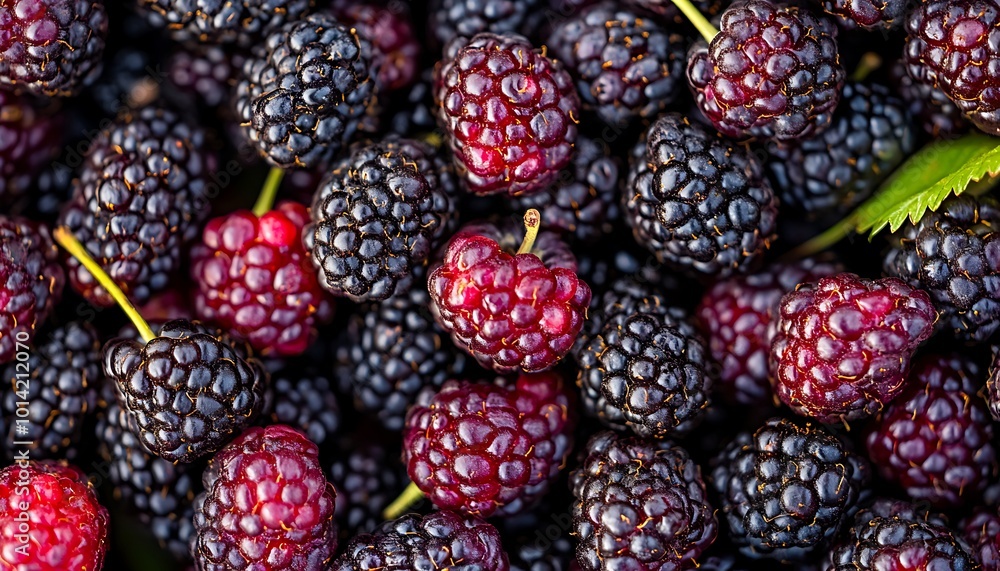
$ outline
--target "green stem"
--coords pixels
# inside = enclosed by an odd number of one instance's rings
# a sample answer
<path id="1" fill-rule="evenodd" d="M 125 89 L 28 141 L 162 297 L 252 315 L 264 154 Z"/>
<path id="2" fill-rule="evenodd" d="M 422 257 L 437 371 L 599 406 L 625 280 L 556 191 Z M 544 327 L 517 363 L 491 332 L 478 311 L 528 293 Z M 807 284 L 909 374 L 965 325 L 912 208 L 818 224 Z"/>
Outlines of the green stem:
<path id="1" fill-rule="evenodd" d="M 688 0 L 672 0 L 673 2 L 695 27 L 709 44 L 719 32 L 699 10 Z"/>
<path id="2" fill-rule="evenodd" d="M 392 520 L 398 518 L 414 505 L 425 497 L 421 491 L 412 481 L 403 492 L 384 510 L 382 515 L 385 520 Z"/>
<path id="3" fill-rule="evenodd" d="M 813 255 L 823 251 L 837 243 L 848 236 L 856 227 L 856 214 L 851 214 L 839 222 L 822 233 L 809 240 L 782 256 L 782 260 L 788 261 Z"/>
<path id="4" fill-rule="evenodd" d="M 525 254 L 530 253 L 538 234 L 541 218 L 539 211 L 535 209 L 529 209 L 525 214 L 523 219 L 526 230 L 525 236 L 516 254 Z"/>
<path id="5" fill-rule="evenodd" d="M 874 71 L 880 68 L 882 64 L 882 58 L 876 52 L 867 52 L 862 57 L 857 66 L 852 74 L 850 79 L 855 82 L 862 82 Z"/>
<path id="6" fill-rule="evenodd" d="M 253 208 L 253 214 L 259 218 L 272 209 L 277 193 L 284 175 L 284 170 L 278 167 L 272 167 L 268 175 L 261 192 Z"/>
<path id="7" fill-rule="evenodd" d="M 89 254 L 83 246 L 70 232 L 66 227 L 60 226 L 53 231 L 53 235 L 56 241 L 87 269 L 108 292 L 126 314 L 138 330 L 144 342 L 148 343 L 156 337 L 149 325 L 143 318 L 121 289 L 106 272 Z"/>

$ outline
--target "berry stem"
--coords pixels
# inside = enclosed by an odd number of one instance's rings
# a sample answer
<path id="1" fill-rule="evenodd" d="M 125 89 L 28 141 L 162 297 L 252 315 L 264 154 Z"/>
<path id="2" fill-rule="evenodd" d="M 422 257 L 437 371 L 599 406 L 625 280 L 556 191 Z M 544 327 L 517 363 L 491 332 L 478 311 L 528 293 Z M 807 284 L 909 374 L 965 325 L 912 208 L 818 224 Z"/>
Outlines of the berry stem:
<path id="1" fill-rule="evenodd" d="M 529 254 L 533 246 L 539 230 L 541 219 L 539 211 L 535 209 L 529 209 L 525 214 L 523 219 L 526 230 L 525 236 L 516 254 Z"/>
<path id="2" fill-rule="evenodd" d="M 148 343 L 156 337 L 149 325 L 143 318 L 121 289 L 106 272 L 89 254 L 83 246 L 70 232 L 66 227 L 60 226 L 53 231 L 53 235 L 56 241 L 87 269 L 108 292 L 115 300 L 138 330 L 144 342 Z"/>
<path id="3" fill-rule="evenodd" d="M 862 57 L 850 78 L 854 82 L 862 82 L 874 71 L 881 67 L 882 63 L 882 58 L 876 52 L 866 52 Z"/>
<path id="4" fill-rule="evenodd" d="M 279 188 L 284 175 L 284 170 L 278 167 L 272 167 L 268 175 L 261 192 L 256 202 L 253 207 L 253 214 L 259 218 L 272 209 Z"/>
<path id="5" fill-rule="evenodd" d="M 699 10 L 688 0 L 671 0 L 688 19 L 705 39 L 709 44 L 719 32 Z"/>
<path id="6" fill-rule="evenodd" d="M 425 497 L 423 493 L 412 481 L 401 494 L 384 510 L 382 515 L 385 520 L 392 520 L 398 518 L 414 505 Z"/>

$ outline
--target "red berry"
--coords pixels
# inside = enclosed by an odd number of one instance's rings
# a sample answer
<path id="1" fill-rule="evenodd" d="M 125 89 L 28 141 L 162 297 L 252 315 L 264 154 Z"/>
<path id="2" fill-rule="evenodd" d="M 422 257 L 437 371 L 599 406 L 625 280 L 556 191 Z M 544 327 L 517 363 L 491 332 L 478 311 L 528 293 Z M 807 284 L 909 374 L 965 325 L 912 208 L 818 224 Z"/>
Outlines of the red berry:
<path id="1" fill-rule="evenodd" d="M 984 571 L 993 571 L 1000 570 L 1000 508 L 979 508 L 968 518 L 961 522 L 960 528 L 971 547 L 972 556 L 981 564 Z"/>
<path id="2" fill-rule="evenodd" d="M 8 206 L 23 195 L 29 188 L 34 179 L 50 162 L 57 149 L 62 136 L 60 120 L 42 113 L 39 104 L 34 103 L 27 97 L 20 97 L 12 93 L 0 91 L 0 204 Z"/>

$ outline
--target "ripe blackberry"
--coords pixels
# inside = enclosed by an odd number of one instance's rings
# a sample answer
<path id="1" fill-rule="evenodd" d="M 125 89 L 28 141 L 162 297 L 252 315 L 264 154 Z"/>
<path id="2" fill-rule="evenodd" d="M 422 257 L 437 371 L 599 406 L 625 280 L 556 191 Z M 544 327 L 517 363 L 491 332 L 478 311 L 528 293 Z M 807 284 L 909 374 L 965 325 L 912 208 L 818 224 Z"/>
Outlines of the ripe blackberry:
<path id="1" fill-rule="evenodd" d="M 303 432 L 312 442 L 321 447 L 330 442 L 340 426 L 341 413 L 333 389 L 333 383 L 327 378 L 309 369 L 302 370 L 288 367 L 272 374 L 270 387 L 273 392 L 273 403 L 268 414 L 270 423 L 287 425 Z"/>
<path id="2" fill-rule="evenodd" d="M 501 378 L 494 384 L 449 380 L 437 393 L 427 393 L 408 413 L 404 430 L 403 455 L 411 481 L 440 509 L 453 510 L 484 517 L 513 515 L 529 508 L 545 494 L 565 463 L 572 447 L 575 410 L 571 392 L 558 373 L 549 372 L 537 374 L 522 374 L 514 381 Z"/>
<path id="3" fill-rule="evenodd" d="M 552 367 L 571 349 L 582 327 L 591 297 L 590 288 L 576 276 L 576 261 L 568 247 L 553 233 L 543 232 L 535 236 L 540 219 L 537 211 L 529 211 L 525 218 L 528 234 L 520 248 L 512 254 L 517 241 L 513 225 L 499 226 L 489 223 L 471 224 L 464 227 L 450 240 L 442 265 L 434 269 L 427 282 L 436 321 L 451 335 L 456 345 L 471 354 L 483 366 L 502 373 L 515 371 L 538 372 Z"/>
<path id="4" fill-rule="evenodd" d="M 82 88 L 94 82 L 100 74 L 108 21 L 103 2 L 88 0 L 35 0 L 28 2 L 17 0 L 2 0 L 0 4 L 0 22 L 4 23 L 0 36 L 0 85 L 41 96 L 66 97 L 78 94 Z"/>
<path id="5" fill-rule="evenodd" d="M 981 370 L 974 362 L 958 355 L 928 355 L 914 365 L 909 386 L 905 392 L 888 406 L 871 426 L 866 439 L 869 456 L 883 478 L 900 486 L 909 497 L 943 507 L 952 507 L 974 501 L 980 497 L 988 483 L 1000 473 L 996 451 L 992 442 L 994 431 L 985 403 L 976 397 Z"/>
<path id="6" fill-rule="evenodd" d="M 229 101 L 232 89 L 232 79 L 237 69 L 241 68 L 244 58 L 231 53 L 221 46 L 208 45 L 195 48 L 183 48 L 175 51 L 166 64 L 166 73 L 172 84 L 181 91 L 196 96 L 199 102 L 209 107 L 217 107 Z"/>
<path id="7" fill-rule="evenodd" d="M 718 525 L 713 508 L 709 503 L 699 467 L 690 458 L 685 450 L 669 443 L 655 443 L 606 431 L 593 436 L 586 446 L 586 457 L 580 469 L 572 473 L 571 482 L 575 499 L 573 507 L 573 530 L 578 539 L 576 551 L 577 560 L 584 571 L 607 571 L 624 568 L 675 571 L 697 567 L 697 558 L 715 541 Z"/>
<path id="8" fill-rule="evenodd" d="M 134 302 L 142 303 L 157 291 L 164 289 L 180 265 L 183 247 L 197 235 L 200 223 L 207 217 L 209 200 L 218 190 L 208 177 L 217 170 L 215 155 L 207 149 L 206 132 L 187 123 L 179 114 L 161 107 L 146 107 L 136 111 L 127 111 L 95 137 L 85 157 L 72 199 L 60 216 L 59 225 L 67 227 Z M 76 290 L 95 306 L 106 307 L 114 304 L 112 297 L 74 257 L 66 262 L 71 283 Z"/>
<path id="9" fill-rule="evenodd" d="M 356 29 L 358 35 L 370 42 L 372 50 L 371 58 L 372 66 L 377 72 L 374 77 L 379 93 L 387 93 L 407 87 L 413 83 L 419 73 L 420 53 L 420 45 L 415 35 L 407 9 L 407 4 L 403 2 L 391 2 L 387 4 L 380 2 L 363 4 L 348 0 L 333 0 L 329 8 L 338 21 Z"/>
<path id="10" fill-rule="evenodd" d="M 482 33 L 470 39 L 453 42 L 435 71 L 435 99 L 439 105 L 439 117 L 454 155 L 455 163 L 469 190 L 477 194 L 508 194 L 512 196 L 540 191 L 553 182 L 560 171 L 570 164 L 577 130 L 580 103 L 571 78 L 560 63 L 549 58 L 540 50 L 535 49 L 526 38 L 514 34 L 501 35 Z M 510 2 L 522 6 L 524 2 Z"/>
<path id="11" fill-rule="evenodd" d="M 311 4 L 310 0 L 238 0 L 223 2 L 214 2 L 210 0 L 138 0 L 138 5 L 148 21 L 155 27 L 168 32 L 174 40 L 198 43 L 223 44 L 234 43 L 243 48 L 252 47 L 261 39 L 288 23 L 303 19 Z"/>
<path id="12" fill-rule="evenodd" d="M 432 0 L 428 8 L 430 16 L 430 32 L 439 44 L 446 47 L 456 37 L 471 37 L 484 32 L 488 32 L 501 35 L 510 34 L 531 35 L 537 25 L 542 14 L 542 0 Z"/>
<path id="13" fill-rule="evenodd" d="M 925 132 L 934 138 L 945 137 L 955 137 L 968 130 L 969 126 L 960 109 L 941 91 L 934 86 L 917 81 L 910 77 L 903 62 L 898 60 L 890 67 L 889 75 L 896 92 L 906 104 L 911 117 L 918 121 Z"/>
<path id="14" fill-rule="evenodd" d="M 687 75 L 699 108 L 719 131 L 733 138 L 759 137 L 783 141 L 791 141 L 807 137 L 826 128 L 838 103 L 846 74 L 839 60 L 836 26 L 827 18 L 814 15 L 806 8 L 793 5 L 776 5 L 767 0 L 742 0 L 733 4 L 722 14 L 720 31 L 709 44 L 701 39 L 693 45 L 689 53 Z"/>
<path id="15" fill-rule="evenodd" d="M 987 134 L 1000 135 L 1000 74 L 996 63 L 1000 57 L 1000 44 L 997 39 L 997 31 L 1000 27 L 1000 7 L 990 0 L 929 0 L 910 10 L 906 21 L 907 39 L 904 55 L 908 73 L 915 81 L 936 87 L 945 93 L 972 123 Z"/>
<path id="16" fill-rule="evenodd" d="M 244 62 L 234 91 L 236 111 L 245 135 L 271 164 L 280 167 L 314 168 L 327 163 L 351 139 L 374 96 L 374 83 L 371 79 L 370 45 L 353 30 L 339 23 L 330 14 L 316 13 L 298 20 L 291 20 L 268 35 L 262 49 Z"/>
<path id="17" fill-rule="evenodd" d="M 918 346 L 931 336 L 936 316 L 928 294 L 893 278 L 869 280 L 847 273 L 841 273 L 798 288 L 782 298 L 770 353 L 770 367 L 775 395 L 797 413 L 827 423 L 845 422 L 867 417 L 880 411 L 903 390 L 911 357 Z"/>
<path id="18" fill-rule="evenodd" d="M 832 210 L 844 212 L 868 197 L 916 148 L 917 134 L 903 102 L 895 97 L 883 86 L 848 82 L 845 86 L 836 112 L 829 128 L 818 134 L 788 145 L 770 144 L 767 165 L 784 205 L 792 205 L 812 214 L 824 214 Z"/>
<path id="19" fill-rule="evenodd" d="M 3 379 L 9 383 L 3 397 L 2 410 L 7 427 L 18 430 L 5 433 L 6 441 L 30 441 L 35 443 L 30 447 L 32 458 L 76 458 L 83 425 L 97 405 L 97 385 L 102 376 L 101 363 L 101 343 L 97 332 L 89 323 L 72 321 L 50 332 L 44 341 L 35 343 L 26 360 L 9 363 L 4 370 Z M 17 416 L 19 402 L 27 402 L 27 416 Z"/>
<path id="20" fill-rule="evenodd" d="M 177 462 L 189 462 L 218 450 L 254 421 L 262 406 L 267 374 L 258 360 L 245 357 L 249 349 L 235 347 L 226 336 L 210 331 L 196 322 L 176 320 L 166 323 L 160 330 L 159 336 L 144 344 L 133 339 L 118 339 L 105 346 L 104 371 L 117 382 L 123 394 L 123 406 L 136 426 L 141 443 L 158 457 Z"/>
<path id="21" fill-rule="evenodd" d="M 333 516 L 335 492 L 327 482 L 319 462 L 317 447 L 301 433 L 287 426 L 275 425 L 264 428 L 251 428 L 213 457 L 203 476 L 205 491 L 196 498 L 194 523 L 196 534 L 191 543 L 191 552 L 200 571 L 232 571 L 250 569 L 274 571 L 325 571 L 336 549 L 337 537 Z"/>
<path id="22" fill-rule="evenodd" d="M 890 239 L 890 246 L 883 264 L 884 271 L 930 293 L 939 314 L 939 326 L 962 339 L 980 341 L 990 338 L 1000 325 L 1000 295 L 993 283 L 1000 274 L 1000 252 L 994 244 L 1000 244 L 1000 235 L 993 230 L 1000 224 L 1000 203 L 989 197 L 962 196 L 947 198 L 935 212 L 927 212 L 916 225 L 909 222 Z"/>
<path id="23" fill-rule="evenodd" d="M 302 242 L 303 229 L 309 222 L 309 210 L 301 204 L 286 201 L 259 215 L 254 212 L 242 210 L 209 221 L 200 240 L 191 250 L 191 278 L 195 286 L 195 309 L 199 319 L 215 324 L 235 338 L 249 342 L 255 351 L 265 355 L 288 356 L 301 355 L 315 338 L 317 325 L 332 318 L 333 302 L 321 287 Z"/>
<path id="24" fill-rule="evenodd" d="M 384 521 L 383 510 L 406 488 L 407 478 L 405 469 L 397 456 L 390 454 L 385 447 L 372 443 L 366 443 L 343 452 L 333 463 L 329 471 L 331 482 L 336 490 L 336 502 L 335 515 L 341 538 L 347 540 L 363 533 L 370 533 Z"/>
<path id="25" fill-rule="evenodd" d="M 465 353 L 455 347 L 444 330 L 435 322 L 429 308 L 430 298 L 425 286 L 421 284 L 404 294 L 354 315 L 348 325 L 338 356 L 348 386 L 347 390 L 353 394 L 355 406 L 359 411 L 375 414 L 381 423 L 390 431 L 398 431 L 402 429 L 407 411 L 425 387 L 439 388 L 449 378 L 461 378 L 467 367 Z"/>
<path id="26" fill-rule="evenodd" d="M 986 382 L 985 391 L 985 396 L 990 413 L 994 420 L 1000 422 L 1000 352 L 997 352 L 993 359 Z"/>
<path id="27" fill-rule="evenodd" d="M 711 380 L 707 372 L 707 355 L 703 341 L 680 309 L 669 307 L 666 300 L 637 284 L 622 281 L 604 295 L 592 312 L 590 319 L 573 352 L 579 371 L 576 383 L 582 390 L 583 409 L 606 425 L 620 429 L 629 428 L 639 436 L 661 438 L 690 430 L 702 417 L 707 406 Z"/>
<path id="28" fill-rule="evenodd" d="M 448 511 L 436 511 L 424 516 L 409 514 L 384 523 L 372 532 L 358 535 L 348 544 L 343 552 L 331 565 L 330 571 L 378 571 L 384 569 L 447 569 L 451 571 L 506 571 L 510 569 L 507 555 L 503 550 L 499 533 L 493 526 L 480 518 Z"/>
<path id="29" fill-rule="evenodd" d="M 686 41 L 682 34 L 670 32 L 651 19 L 613 2 L 605 2 L 587 8 L 556 25 L 547 42 L 555 57 L 563 62 L 574 77 L 585 108 L 593 109 L 606 124 L 621 128 L 638 118 L 653 119 L 683 90 Z"/>
<path id="30" fill-rule="evenodd" d="M 510 202 L 515 213 L 534 208 L 541 212 L 541 228 L 559 232 L 582 242 L 594 242 L 610 234 L 619 216 L 619 164 L 608 146 L 602 141 L 586 138 L 577 140 L 571 167 L 562 171 L 551 187 L 540 193 L 516 197 Z"/>
<path id="31" fill-rule="evenodd" d="M 859 27 L 869 30 L 891 30 L 901 26 L 907 11 L 911 6 L 904 0 L 819 0 L 825 12 L 835 17 L 843 29 L 852 30 Z"/>
<path id="32" fill-rule="evenodd" d="M 61 121 L 57 118 L 49 115 L 28 97 L 22 97 L 10 92 L 0 91 L 0 205 L 9 206 L 25 195 L 38 175 L 54 157 L 61 138 Z M 0 5 L 0 13 L 4 9 Z"/>
<path id="33" fill-rule="evenodd" d="M 777 320 L 782 296 L 796 289 L 799 284 L 810 282 L 838 273 L 841 268 L 836 264 L 807 259 L 799 262 L 774 264 L 755 274 L 735 276 L 718 282 L 706 292 L 695 313 L 699 327 L 705 336 L 712 356 L 721 369 L 717 376 L 716 390 L 729 402 L 750 405 L 764 405 L 771 401 L 768 361 L 774 329 L 773 325 Z"/>
<path id="34" fill-rule="evenodd" d="M 61 296 L 65 278 L 62 267 L 59 263 L 59 253 L 50 236 L 47 228 L 24 219 L 0 216 L 0 364 L 13 361 L 17 353 L 17 345 L 29 343 L 52 311 Z"/>
<path id="35" fill-rule="evenodd" d="M 826 548 L 844 524 L 848 522 L 869 478 L 869 468 L 864 459 L 850 451 L 837 437 L 819 425 L 773 417 L 753 433 L 740 433 L 715 460 L 711 478 L 713 486 L 720 497 L 722 511 L 728 523 L 732 542 L 748 557 L 797 561 Z"/>
<path id="36" fill-rule="evenodd" d="M 626 218 L 638 243 L 646 247 L 663 263 L 679 269 L 721 276 L 748 269 L 764 255 L 774 237 L 777 201 L 762 171 L 762 167 L 749 153 L 711 134 L 702 127 L 674 112 L 661 116 L 647 131 L 645 140 L 636 145 L 632 152 L 632 162 L 623 198 Z"/>
<path id="37" fill-rule="evenodd" d="M 359 147 L 349 156 L 339 161 L 325 177 L 314 195 L 311 218 L 303 233 L 306 248 L 311 251 L 312 264 L 319 274 L 321 285 L 329 291 L 356 301 L 382 301 L 405 292 L 410 288 L 416 271 L 425 265 L 432 251 L 443 239 L 455 219 L 456 182 L 452 171 L 428 144 L 416 140 L 388 138 L 382 142 Z"/>
<path id="38" fill-rule="evenodd" d="M 972 515 L 961 522 L 960 527 L 964 538 L 970 546 L 970 554 L 982 567 L 983 571 L 991 571 L 1000 569 L 1000 510 L 993 508 L 978 508 Z"/>
<path id="39" fill-rule="evenodd" d="M 30 569 L 34 571 L 69 571 L 101 569 L 108 544 L 109 513 L 98 501 L 94 488 L 79 469 L 64 462 L 32 462 L 23 461 L 22 465 L 12 465 L 0 470 L 0 527 L 6 531 L 0 540 L 0 548 L 5 566 L 11 569 Z M 25 534 L 29 537 L 22 542 L 17 534 Z M 18 516 L 31 518 L 27 525 Z"/>

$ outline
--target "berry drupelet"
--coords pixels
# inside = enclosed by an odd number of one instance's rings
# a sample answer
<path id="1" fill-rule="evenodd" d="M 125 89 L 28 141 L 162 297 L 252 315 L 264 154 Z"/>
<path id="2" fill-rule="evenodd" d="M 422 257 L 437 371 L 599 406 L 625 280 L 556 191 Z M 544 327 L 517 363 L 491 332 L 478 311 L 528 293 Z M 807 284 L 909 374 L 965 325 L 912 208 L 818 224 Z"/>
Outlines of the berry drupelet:
<path id="1" fill-rule="evenodd" d="M 316 446 L 323 447 L 331 442 L 341 423 L 341 412 L 334 391 L 334 386 L 331 380 L 309 368 L 286 367 L 271 374 L 270 390 L 273 394 L 273 402 L 266 413 L 268 424 L 282 424 L 301 430 Z"/>
<path id="2" fill-rule="evenodd" d="M 721 510 L 728 523 L 731 541 L 748 557 L 797 561 L 826 548 L 850 517 L 869 479 L 869 467 L 863 458 L 854 454 L 834 435 L 818 425 L 773 417 L 753 433 L 740 433 L 715 460 L 711 481 L 722 502 Z"/>
<path id="3" fill-rule="evenodd" d="M 192 554 L 200 571 L 235 571 L 249 569 L 273 571 L 326 571 L 336 549 L 337 539 L 334 515 L 335 491 L 328 483 L 319 462 L 317 447 L 301 433 L 287 426 L 275 425 L 264 428 L 251 428 L 213 457 L 203 476 L 205 492 L 196 498 L 194 522 L 196 534 L 191 543 Z"/>
<path id="4" fill-rule="evenodd" d="M 723 276 L 748 269 L 764 255 L 773 239 L 777 214 L 777 200 L 763 173 L 762 165 L 743 149 L 709 133 L 706 129 L 674 112 L 660 117 L 647 131 L 645 139 L 635 146 L 632 153 L 632 162 L 623 198 L 626 217 L 637 242 L 651 251 L 661 262 L 677 269 L 710 275 Z"/>
<path id="5" fill-rule="evenodd" d="M 541 13 L 545 0 L 431 0 L 428 10 L 430 15 L 429 29 L 435 40 L 447 48 L 448 44 L 457 37 L 471 37 L 483 32 L 489 32 L 497 34 L 514 34 L 531 35 Z"/>
<path id="6" fill-rule="evenodd" d="M 353 136 L 374 97 L 375 85 L 371 77 L 370 44 L 355 32 L 325 13 L 316 13 L 298 20 L 292 20 L 269 34 L 262 48 L 244 62 L 235 90 L 235 107 L 246 136 L 272 165 L 284 168 L 317 168 L 327 163 Z"/>
<path id="7" fill-rule="evenodd" d="M 906 104 L 911 117 L 918 121 L 924 132 L 932 137 L 956 137 L 969 129 L 969 124 L 962 112 L 947 95 L 933 86 L 915 80 L 907 74 L 906 65 L 898 60 L 890 67 L 889 76 L 896 92 Z"/>
<path id="8" fill-rule="evenodd" d="M 758 137 L 792 142 L 827 128 L 840 97 L 846 73 L 839 61 L 836 26 L 831 20 L 811 13 L 808 8 L 792 5 L 778 5 L 766 0 L 741 0 L 733 4 L 722 14 L 720 30 L 709 43 L 700 40 L 693 45 L 689 53 L 687 76 L 700 109 L 719 131 L 733 138 Z"/>
<path id="9" fill-rule="evenodd" d="M 771 401 L 768 361 L 775 323 L 778 317 L 781 298 L 799 285 L 838 273 L 841 268 L 836 264 L 807 259 L 796 263 L 776 263 L 755 274 L 735 276 L 718 282 L 706 292 L 695 313 L 699 327 L 704 334 L 712 356 L 720 368 L 715 389 L 726 401 L 749 405 L 764 405 Z"/>
<path id="10" fill-rule="evenodd" d="M 47 228 L 24 219 L 0 215 L 0 364 L 14 360 L 18 343 L 23 345 L 29 343 L 59 301 L 65 282 L 65 275 L 59 261 L 59 253 L 51 238 Z"/>
<path id="11" fill-rule="evenodd" d="M 108 545 L 109 518 L 107 510 L 99 502 L 94 488 L 79 469 L 64 462 L 33 462 L 23 460 L 0 471 L 0 529 L 4 530 L 0 544 L 4 567 L 11 569 L 39 571 L 91 571 L 101 570 Z M 26 534 L 29 538 L 22 542 L 17 538 L 17 534 Z M 28 522 L 16 519 L 22 514 L 29 518 Z"/>
<path id="12" fill-rule="evenodd" d="M 25 196 L 37 178 L 53 158 L 61 138 L 61 119 L 50 115 L 28 96 L 19 96 L 14 93 L 0 90 L 0 206 L 9 207 Z"/>
<path id="13" fill-rule="evenodd" d="M 231 95 L 235 70 L 242 68 L 243 57 L 220 46 L 208 45 L 196 48 L 182 47 L 174 52 L 166 64 L 166 73 L 171 83 L 181 92 L 194 95 L 199 102 L 209 107 L 218 107 L 228 101 Z"/>
<path id="14" fill-rule="evenodd" d="M 852 30 L 860 27 L 870 31 L 879 30 L 892 30 L 902 25 L 906 11 L 912 7 L 906 0 L 818 0 L 825 12 L 835 17 L 843 29 Z"/>
<path id="15" fill-rule="evenodd" d="M 582 96 L 584 108 L 593 110 L 607 124 L 621 129 L 637 118 L 653 119 L 683 91 L 686 42 L 683 35 L 663 29 L 656 21 L 612 2 L 605 2 L 587 8 L 558 24 L 549 37 L 547 45 L 555 57 L 564 63 L 577 82 L 578 93 Z"/>
<path id="16" fill-rule="evenodd" d="M 428 280 L 428 287 L 437 322 L 450 333 L 456 345 L 470 353 L 484 366 L 502 373 L 515 371 L 538 372 L 554 366 L 572 347 L 583 325 L 591 296 L 590 287 L 576 276 L 576 261 L 570 250 L 554 233 L 537 233 L 541 215 L 535 210 L 529 210 L 524 219 L 528 232 L 516 254 L 509 253 L 516 244 L 511 226 L 501 227 L 487 223 L 468 225 L 451 239 L 442 264 L 433 270 Z"/>
<path id="17" fill-rule="evenodd" d="M 302 19 L 310 7 L 310 0 L 236 0 L 224 2 L 217 2 L 210 0 L 136 0 L 141 11 L 152 26 L 165 30 L 176 40 L 194 43 L 225 44 L 234 43 L 245 48 L 251 47 L 262 38 L 278 29 L 286 23 Z"/>
<path id="18" fill-rule="evenodd" d="M 341 538 L 347 540 L 359 534 L 373 532 L 384 520 L 381 514 L 406 487 L 407 479 L 405 468 L 397 457 L 380 444 L 365 443 L 344 451 L 334 461 L 329 471 L 331 482 L 337 491 L 335 514 Z"/>
<path id="19" fill-rule="evenodd" d="M 571 78 L 560 62 L 550 59 L 540 50 L 535 49 L 526 38 L 514 34 L 501 35 L 482 33 L 470 39 L 461 38 L 450 44 L 444 59 L 435 70 L 435 99 L 439 105 L 439 118 L 454 155 L 455 163 L 469 191 L 478 194 L 508 194 L 513 196 L 540 191 L 552 183 L 561 171 L 570 164 L 577 130 L 580 102 Z"/>
<path id="20" fill-rule="evenodd" d="M 332 0 L 330 9 L 337 20 L 344 24 L 355 28 L 359 37 L 365 38 L 370 42 L 372 49 L 371 59 L 373 68 L 377 70 L 374 78 L 380 94 L 390 93 L 410 86 L 420 73 L 420 44 L 417 40 L 407 8 L 407 4 L 402 2 L 382 2 L 360 3 L 350 0 Z"/>
<path id="21" fill-rule="evenodd" d="M 928 355 L 914 365 L 908 389 L 887 407 L 870 427 L 866 441 L 869 456 L 883 478 L 901 487 L 910 498 L 942 507 L 955 507 L 976 501 L 1000 472 L 996 450 L 993 444 L 994 430 L 985 404 L 976 394 L 980 387 L 982 371 L 972 360 L 960 355 Z"/>
<path id="22" fill-rule="evenodd" d="M 781 401 L 798 413 L 828 423 L 846 422 L 867 417 L 880 411 L 903 390 L 912 356 L 917 347 L 932 335 L 936 315 L 928 295 L 894 278 L 867 280 L 850 273 L 841 273 L 798 288 L 782 298 L 770 353 L 770 366 L 774 391 Z"/>
<path id="23" fill-rule="evenodd" d="M 1000 569 L 1000 510 L 993 508 L 980 508 L 975 510 L 971 516 L 960 522 L 960 528 L 970 547 L 970 552 L 973 557 L 982 567 L 984 571 L 989 571 Z"/>
<path id="24" fill-rule="evenodd" d="M 426 264 L 433 249 L 437 247 L 457 221 L 456 203 L 457 184 L 452 170 L 427 143 L 414 140 L 390 138 L 381 142 L 358 147 L 348 156 L 336 163 L 320 184 L 314 196 L 310 223 L 303 232 L 303 238 L 321 285 L 329 291 L 357 302 L 385 300 L 395 295 L 405 294 L 411 286 L 415 273 Z"/>
<path id="25" fill-rule="evenodd" d="M 939 327 L 962 339 L 982 342 L 990 338 L 1000 325 L 1000 295 L 994 283 L 1000 276 L 1000 234 L 995 229 L 1000 226 L 1000 203 L 987 196 L 977 198 L 967 195 L 947 198 L 936 211 L 928 212 L 915 224 L 908 221 L 890 240 L 890 247 L 884 260 L 884 271 L 930 293 L 939 314 Z"/>
<path id="26" fill-rule="evenodd" d="M 216 157 L 209 149 L 206 132 L 188 123 L 175 111 L 153 106 L 126 112 L 98 134 L 91 144 L 80 169 L 73 196 L 60 215 L 59 224 L 66 226 L 133 302 L 143 303 L 154 293 L 164 289 L 180 266 L 183 247 L 197 236 L 199 226 L 207 217 L 209 200 L 219 189 L 209 178 L 216 170 Z M 77 259 L 68 259 L 67 267 L 72 286 L 90 302 L 100 307 L 113 306 L 112 296 Z"/>
<path id="27" fill-rule="evenodd" d="M 945 93 L 974 125 L 987 134 L 1000 135 L 1000 39 L 1000 7 L 990 0 L 931 0 L 922 3 L 909 12 L 906 20 L 907 40 L 904 57 L 908 73 L 915 81 L 933 86 Z"/>
<path id="28" fill-rule="evenodd" d="M 572 447 L 575 412 L 571 393 L 559 373 L 548 372 L 537 374 L 522 374 L 514 381 L 500 378 L 494 384 L 463 381 L 448 381 L 437 393 L 429 393 L 409 410 L 404 430 L 403 456 L 411 482 L 439 508 L 487 517 L 494 515 L 512 515 L 531 507 L 545 494 L 565 463 Z"/>
<path id="29" fill-rule="evenodd" d="M 0 5 L 0 20 L 3 24 L 0 34 L 0 86 L 41 96 L 63 97 L 75 95 L 92 82 L 100 75 L 108 25 L 108 19 L 103 2 L 88 0 L 1 0 Z"/>

